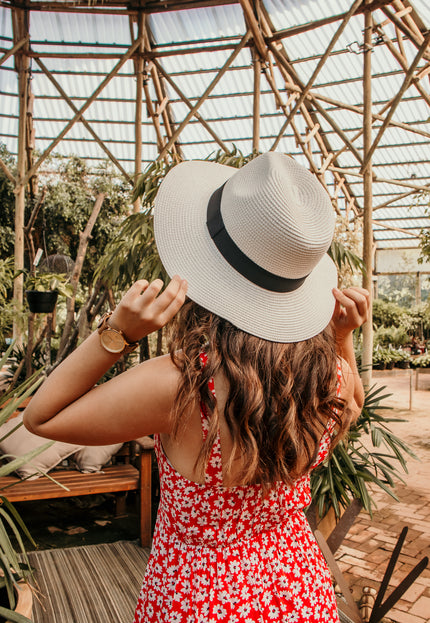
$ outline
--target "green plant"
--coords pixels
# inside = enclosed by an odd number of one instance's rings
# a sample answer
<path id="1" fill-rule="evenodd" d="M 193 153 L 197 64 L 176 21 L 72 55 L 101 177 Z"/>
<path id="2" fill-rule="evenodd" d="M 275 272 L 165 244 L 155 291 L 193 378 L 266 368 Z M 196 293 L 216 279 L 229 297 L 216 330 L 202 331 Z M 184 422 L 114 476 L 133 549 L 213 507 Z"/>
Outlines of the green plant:
<path id="1" fill-rule="evenodd" d="M 312 498 L 321 517 L 332 507 L 337 517 L 341 515 L 341 509 L 347 507 L 354 498 L 360 500 L 364 508 L 371 514 L 374 504 L 368 485 L 376 485 L 395 499 L 395 479 L 402 480 L 399 465 L 407 474 L 406 455 L 417 458 L 409 447 L 389 430 L 389 422 L 402 421 L 397 418 L 384 416 L 382 411 L 392 409 L 380 403 L 391 394 L 383 394 L 386 388 L 373 386 L 366 391 L 364 408 L 357 421 L 350 431 L 349 436 L 338 444 L 329 458 L 311 473 L 311 482 Z"/>
<path id="2" fill-rule="evenodd" d="M 25 283 L 25 288 L 28 290 L 33 290 L 42 292 L 49 291 L 56 291 L 60 294 L 66 297 L 72 296 L 73 292 L 73 288 L 69 281 L 67 275 L 56 273 L 35 272 L 37 273 L 27 275 Z"/>
<path id="3" fill-rule="evenodd" d="M 397 326 L 399 327 L 391 326 L 388 327 L 384 326 L 380 326 L 374 333 L 374 344 L 383 346 L 388 347 L 389 345 L 398 347 L 410 343 L 410 338 L 403 326 Z"/>
<path id="4" fill-rule="evenodd" d="M 32 579 L 32 572 L 29 562 L 23 538 L 27 538 L 35 547 L 34 542 L 21 518 L 15 508 L 7 499 L 7 492 L 0 496 L 0 567 L 1 571 L 0 580 L 0 588 L 5 588 L 8 597 L 9 607 L 0 606 L 0 615 L 7 620 L 14 621 L 18 623 L 28 623 L 29 619 L 14 612 L 15 602 L 15 588 L 20 580 L 28 582 Z M 0 397 L 0 426 L 7 421 L 27 397 L 31 395 L 43 380 L 40 371 L 16 387 L 5 391 Z M 8 460 L 12 457 L 0 454 L 0 477 L 8 475 L 49 447 L 54 442 L 49 442 L 23 456 Z M 0 368 L 5 368 L 13 347 L 13 343 L 0 359 Z"/>

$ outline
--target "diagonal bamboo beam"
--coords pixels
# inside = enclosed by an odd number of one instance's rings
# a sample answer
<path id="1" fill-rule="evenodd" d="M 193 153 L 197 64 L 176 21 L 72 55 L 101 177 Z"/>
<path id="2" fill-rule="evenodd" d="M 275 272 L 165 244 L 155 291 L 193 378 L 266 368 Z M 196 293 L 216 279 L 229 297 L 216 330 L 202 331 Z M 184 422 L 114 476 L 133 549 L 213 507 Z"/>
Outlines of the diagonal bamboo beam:
<path id="1" fill-rule="evenodd" d="M 155 113 L 148 84 L 149 76 L 149 72 L 144 68 L 144 76 L 143 85 L 147 110 L 148 117 L 152 119 L 154 127 L 156 134 L 158 151 L 161 152 L 162 149 L 165 142 L 162 135 L 160 123 L 159 118 Z"/>
<path id="2" fill-rule="evenodd" d="M 426 185 L 420 185 L 414 184 L 410 182 L 406 182 L 401 180 L 380 178 L 380 177 L 373 175 L 373 183 L 384 183 L 414 189 L 414 192 L 419 192 L 424 191 L 430 188 Z M 338 172 L 344 175 L 348 175 L 352 177 L 363 178 L 363 174 L 358 172 L 352 172 L 351 169 L 332 166 L 327 167 L 333 172 Z"/>
<path id="3" fill-rule="evenodd" d="M 362 166 L 362 171 L 365 171 L 367 166 L 385 131 L 394 113 L 404 94 L 411 84 L 414 72 L 418 64 L 426 50 L 430 42 L 430 31 L 425 38 L 407 72 L 403 83 L 393 102 L 387 115 L 378 132 L 378 133 L 364 159 Z"/>
<path id="4" fill-rule="evenodd" d="M 389 206 L 394 202 L 412 195 L 417 194 L 417 190 L 411 190 L 411 191 L 403 193 L 404 194 L 397 195 L 389 200 L 374 207 L 374 211 L 380 209 L 385 208 Z M 430 185 L 427 185 L 429 186 L 423 188 L 423 190 L 430 191 Z"/>
<path id="5" fill-rule="evenodd" d="M 4 161 L 0 158 L 0 167 L 3 171 L 8 179 L 15 185 L 16 184 L 16 180 L 14 176 Z"/>
<path id="6" fill-rule="evenodd" d="M 312 91 L 312 93 L 307 95 L 307 100 L 311 101 L 316 100 L 321 101 L 338 108 L 351 111 L 363 116 L 363 111 L 362 107 L 328 97 L 319 93 L 316 91 Z M 430 133 L 401 122 L 390 120 L 390 126 L 395 127 L 430 138 Z M 285 86 L 287 90 L 293 91 L 299 93 L 300 89 L 299 86 L 290 81 L 286 81 Z M 385 118 L 380 112 L 378 113 L 372 112 L 372 117 L 373 121 L 379 120 L 383 122 Z M 362 135 L 362 129 L 351 141 L 352 142 Z M 386 105 L 380 110 L 384 110 Z"/>
<path id="7" fill-rule="evenodd" d="M 125 178 L 129 183 L 133 184 L 132 180 L 120 163 L 100 138 L 83 116 L 81 116 L 79 120 L 88 131 L 97 143 L 103 150 L 109 158 L 121 172 Z M 79 113 L 78 109 L 73 102 L 68 96 L 52 74 L 40 59 L 35 58 L 35 61 L 61 95 L 64 100 L 70 107 L 74 113 Z"/>
<path id="8" fill-rule="evenodd" d="M 290 67 L 286 53 L 282 43 L 277 42 L 271 44 L 279 53 L 280 57 L 285 59 L 286 65 L 278 62 L 278 68 L 285 82 L 297 81 L 291 94 L 289 100 L 299 96 L 301 91 L 301 83 L 293 68 Z M 302 104 L 300 109 L 309 128 L 319 125 L 319 120 L 316 113 L 311 107 L 311 102 L 315 105 L 310 92 Z M 333 151 L 327 138 L 323 132 L 319 131 L 314 135 L 325 158 Z M 273 35 L 273 28 L 266 10 L 262 6 L 261 11 L 262 15 L 260 17 L 262 23 L 263 31 L 266 36 L 266 41 Z M 347 184 L 345 190 L 345 196 L 348 198 L 349 206 L 353 205 L 354 211 L 357 215 L 358 208 L 353 193 Z M 320 179 L 325 186 L 324 171 L 321 171 Z M 339 174 L 334 173 L 335 180 L 339 181 Z"/>
<path id="9" fill-rule="evenodd" d="M 192 111 L 193 105 L 173 80 L 170 75 L 166 72 L 160 63 L 155 59 L 151 62 L 153 62 L 158 71 L 176 92 L 181 99 Z M 226 153 L 230 153 L 231 151 L 227 146 L 218 136 L 203 117 L 196 111 L 194 114 L 195 117 L 203 126 L 214 139 L 218 144 Z"/>
<path id="10" fill-rule="evenodd" d="M 324 172 L 325 169 L 321 170 L 316 164 L 312 153 L 308 145 L 310 139 L 314 136 L 324 156 L 327 158 L 329 153 L 323 138 L 320 134 L 320 125 L 308 110 L 303 103 L 301 109 L 302 114 L 311 132 L 303 139 L 292 118 L 290 124 L 293 130 L 296 140 L 296 144 L 301 147 L 302 151 L 309 163 L 310 168 L 318 178 L 321 183 L 330 195 L 325 179 Z M 281 108 L 286 116 L 288 116 L 288 106 L 298 98 L 299 94 L 295 92 L 289 97 L 287 103 L 284 103 L 281 95 L 277 87 L 273 74 L 266 68 L 264 71 L 266 78 L 274 94 L 277 105 Z M 351 202 L 352 194 L 346 184 L 344 192 L 347 199 Z M 340 212 L 335 196 L 332 200 L 334 208 L 338 214 Z M 333 173 L 338 186 L 342 180 L 337 173 Z M 285 72 L 284 68 L 277 65 L 282 75 L 285 79 Z M 355 201 L 354 199 L 354 212 L 357 212 Z"/>
<path id="11" fill-rule="evenodd" d="M 251 32 L 248 30 L 241 40 L 241 41 L 220 70 L 215 78 L 206 89 L 198 101 L 193 107 L 171 137 L 166 145 L 162 149 L 157 159 L 159 161 L 170 148 L 174 143 L 188 122 L 194 115 L 197 110 L 204 102 L 209 94 L 215 87 L 224 75 L 228 69 L 247 43 L 251 36 Z"/>
<path id="12" fill-rule="evenodd" d="M 362 0 L 356 0 L 345 15 L 339 27 L 333 36 L 327 48 L 318 63 L 308 82 L 304 87 L 298 99 L 286 119 L 278 135 L 279 140 L 275 141 L 277 145 L 282 135 L 297 111 L 310 91 L 319 73 L 329 57 L 336 43 L 346 27 L 350 19 L 358 7 L 362 2 Z"/>
<path id="13" fill-rule="evenodd" d="M 376 219 L 372 219 L 372 224 L 374 224 L 383 229 L 391 231 L 395 231 L 401 233 L 406 234 L 412 237 L 416 238 L 420 237 L 417 234 L 407 230 L 386 224 Z M 413 229 L 421 229 L 418 225 L 417 227 Z"/>
<path id="14" fill-rule="evenodd" d="M 8 51 L 0 58 L 0 66 L 9 58 L 18 52 L 22 47 L 28 43 L 30 39 L 30 35 L 26 35 Z"/>
<path id="15" fill-rule="evenodd" d="M 114 67 L 82 107 L 78 111 L 56 138 L 47 148 L 39 159 L 20 181 L 17 190 L 24 186 L 28 181 L 36 172 L 40 166 L 73 125 L 78 121 L 104 88 L 120 70 L 125 63 L 133 54 L 136 49 L 140 44 L 140 39 L 138 38 L 129 48 L 127 52 L 123 55 L 121 59 Z"/>
<path id="16" fill-rule="evenodd" d="M 312 97 L 312 93 L 308 93 L 309 98 L 319 114 L 325 118 L 354 156 L 361 165 L 362 163 L 362 159 L 358 151 L 349 140 L 343 131 L 316 99 Z M 279 65 L 284 66 L 290 76 L 294 76 L 294 80 L 301 89 L 305 88 L 303 84 L 295 73 L 292 67 L 285 56 L 277 49 L 275 45 L 269 42 L 268 45 Z M 271 151 L 275 150 L 282 136 L 284 130 L 282 127 L 277 138 L 271 148 Z"/>

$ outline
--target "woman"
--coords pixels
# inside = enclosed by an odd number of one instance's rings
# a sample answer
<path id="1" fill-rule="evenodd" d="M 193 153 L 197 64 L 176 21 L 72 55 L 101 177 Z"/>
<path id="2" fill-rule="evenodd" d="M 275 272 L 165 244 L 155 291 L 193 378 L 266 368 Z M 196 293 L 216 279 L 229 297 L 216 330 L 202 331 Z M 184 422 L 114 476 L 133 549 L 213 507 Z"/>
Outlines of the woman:
<path id="1" fill-rule="evenodd" d="M 44 437 L 82 444 L 110 444 L 154 433 L 160 472 L 161 497 L 153 545 L 135 615 L 135 623 L 160 622 L 180 623 L 272 621 L 304 622 L 339 621 L 329 573 L 302 511 L 310 502 L 309 475 L 359 415 L 363 402 L 363 390 L 355 363 L 351 332 L 368 318 L 369 294 L 361 288 L 336 289 L 336 267 L 326 253 L 333 235 L 334 217 L 330 199 L 315 177 L 288 156 L 269 152 L 258 157 L 239 170 L 205 161 L 180 163 L 169 172 L 159 189 L 154 214 L 155 235 L 160 256 L 172 280 L 163 292 L 161 281 L 135 283 L 109 318 L 48 377 L 24 414 L 26 428 Z M 152 359 L 95 388 L 96 382 L 117 359 L 143 337 L 175 318 L 169 355 Z"/>

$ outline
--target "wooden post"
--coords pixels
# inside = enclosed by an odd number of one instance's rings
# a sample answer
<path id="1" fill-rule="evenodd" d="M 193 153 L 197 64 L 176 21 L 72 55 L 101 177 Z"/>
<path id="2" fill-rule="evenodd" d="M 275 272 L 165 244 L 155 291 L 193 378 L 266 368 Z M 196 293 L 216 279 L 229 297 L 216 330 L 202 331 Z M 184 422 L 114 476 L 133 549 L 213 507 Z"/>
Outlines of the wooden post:
<path id="1" fill-rule="evenodd" d="M 363 257 L 365 272 L 362 283 L 364 288 L 368 289 L 371 299 L 369 320 L 363 326 L 362 378 L 365 387 L 369 387 L 372 379 L 373 332 L 372 321 L 372 276 L 373 254 L 372 207 L 373 196 L 372 191 L 372 162 L 371 157 L 364 172 L 363 183 L 364 196 L 363 203 L 364 212 L 363 219 Z M 372 36 L 372 14 L 370 8 L 364 12 L 364 58 L 363 81 L 364 120 L 364 160 L 371 149 L 372 137 L 372 105 L 371 72 Z M 365 0 L 368 5 L 369 0 Z"/>
<path id="2" fill-rule="evenodd" d="M 14 263 L 15 272 L 24 268 L 24 222 L 25 200 L 25 186 L 22 182 L 26 175 L 26 143 L 27 135 L 26 128 L 28 84 L 29 74 L 29 59 L 25 52 L 28 47 L 28 13 L 22 9 L 13 9 L 13 16 L 14 40 L 21 41 L 27 37 L 27 44 L 20 48 L 15 57 L 15 64 L 18 75 L 19 114 L 18 129 L 18 141 L 17 174 L 16 184 L 17 190 L 15 198 L 15 230 Z M 23 288 L 24 280 L 22 274 L 14 280 L 14 287 L 13 296 L 18 306 L 23 304 Z M 13 337 L 17 340 L 17 344 L 21 344 L 21 330 L 16 320 L 16 316 L 14 313 L 13 328 Z"/>

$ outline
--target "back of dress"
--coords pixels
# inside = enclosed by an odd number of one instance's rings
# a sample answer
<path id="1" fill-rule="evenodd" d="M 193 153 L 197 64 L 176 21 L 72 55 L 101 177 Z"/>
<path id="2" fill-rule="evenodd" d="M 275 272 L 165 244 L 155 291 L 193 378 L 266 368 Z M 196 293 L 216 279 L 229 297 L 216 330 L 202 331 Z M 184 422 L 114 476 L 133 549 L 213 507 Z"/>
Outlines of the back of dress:
<path id="1" fill-rule="evenodd" d="M 133 623 L 210 623 L 284 622 L 298 623 L 335 622 L 339 620 L 329 572 L 303 512 L 310 503 L 310 475 L 306 474 L 291 487 L 279 482 L 264 498 L 259 485 L 223 487 L 220 443 L 218 438 L 212 449 L 203 484 L 194 483 L 180 475 L 170 464 L 163 450 L 159 436 L 156 436 L 156 451 L 160 474 L 160 502 L 151 555 L 147 567 Z M 315 466 L 327 456 L 331 438 L 328 431 L 323 436 Z M 205 412 L 201 409 L 203 436 L 207 433 L 208 424 Z"/>

